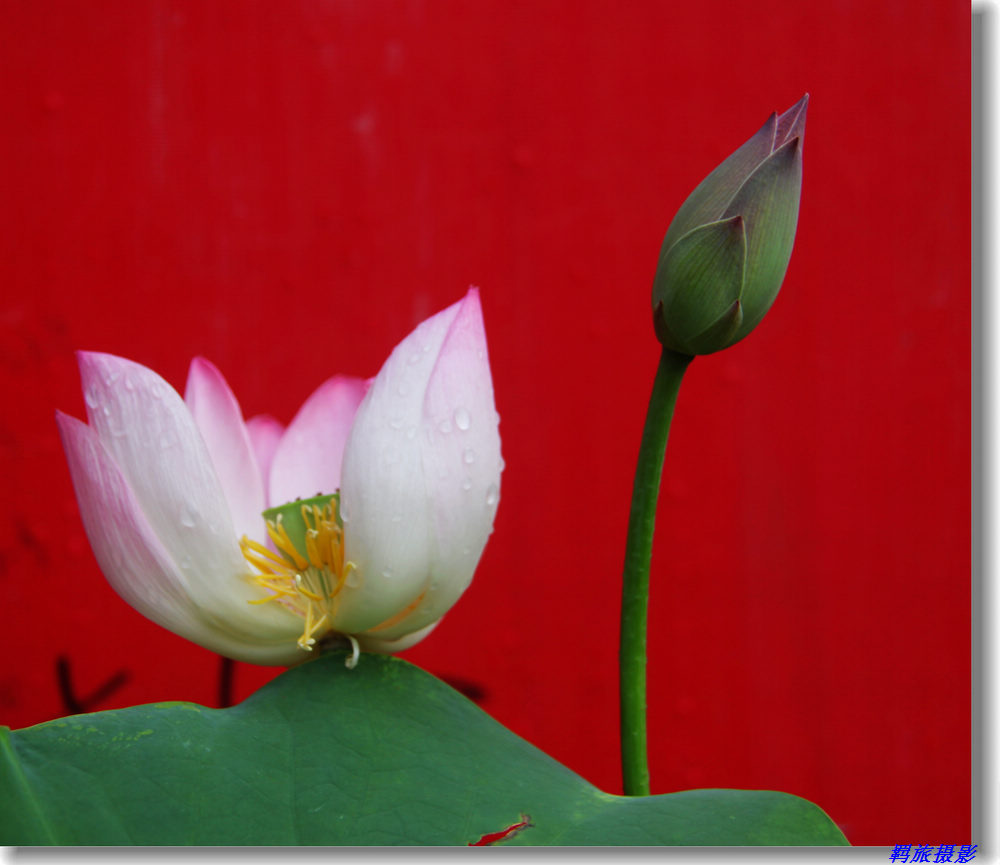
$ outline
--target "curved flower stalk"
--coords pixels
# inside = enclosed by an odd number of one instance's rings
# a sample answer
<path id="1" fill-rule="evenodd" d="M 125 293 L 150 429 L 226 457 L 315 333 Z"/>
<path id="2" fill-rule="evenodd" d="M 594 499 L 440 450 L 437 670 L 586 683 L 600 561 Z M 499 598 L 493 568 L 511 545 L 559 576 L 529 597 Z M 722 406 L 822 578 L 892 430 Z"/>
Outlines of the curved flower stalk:
<path id="1" fill-rule="evenodd" d="M 244 422 L 238 403 L 218 369 L 202 358 L 193 360 L 183 400 L 158 374 L 134 362 L 103 353 L 78 354 L 89 424 L 56 412 L 86 532 L 100 567 L 115 590 L 140 613 L 194 642 L 231 658 L 262 664 L 291 664 L 305 659 L 316 644 L 346 637 L 357 651 L 393 652 L 408 648 L 427 635 L 468 586 L 491 531 L 499 497 L 502 457 L 478 291 L 471 288 L 464 299 L 420 324 L 392 353 L 373 381 L 337 376 L 324 383 L 309 397 L 287 429 L 268 416 Z"/>

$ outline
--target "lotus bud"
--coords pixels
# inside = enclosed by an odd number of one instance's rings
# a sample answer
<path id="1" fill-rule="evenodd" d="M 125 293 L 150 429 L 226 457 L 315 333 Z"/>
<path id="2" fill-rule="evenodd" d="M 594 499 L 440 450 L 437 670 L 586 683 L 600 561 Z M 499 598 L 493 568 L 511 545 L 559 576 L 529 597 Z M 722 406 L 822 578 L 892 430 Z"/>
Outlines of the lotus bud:
<path id="1" fill-rule="evenodd" d="M 808 94 L 782 115 L 772 114 L 758 132 L 707 176 L 682 205 L 670 225 L 662 245 L 652 292 L 654 324 L 659 341 L 668 349 L 686 355 L 708 354 L 731 346 L 751 332 L 763 318 L 777 296 L 789 262 L 795 236 L 801 188 L 803 142 Z"/>

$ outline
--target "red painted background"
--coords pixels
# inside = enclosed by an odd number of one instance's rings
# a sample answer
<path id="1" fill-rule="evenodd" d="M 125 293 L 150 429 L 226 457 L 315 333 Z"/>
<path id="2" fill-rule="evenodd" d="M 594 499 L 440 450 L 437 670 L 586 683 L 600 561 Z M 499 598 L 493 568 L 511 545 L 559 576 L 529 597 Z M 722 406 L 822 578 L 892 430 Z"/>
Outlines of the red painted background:
<path id="1" fill-rule="evenodd" d="M 935 0 L 844 0 L 618 4 L 587 2 L 11 2 L 1 4 L 0 377 L 3 399 L 0 464 L 3 479 L 0 722 L 19 727 L 65 713 L 55 663 L 66 657 L 79 700 L 123 669 L 129 680 L 91 709 L 168 699 L 216 701 L 217 659 L 143 620 L 106 587 L 86 543 L 52 416 L 57 407 L 83 417 L 73 350 L 101 349 L 139 360 L 182 388 L 191 356 L 204 353 L 226 373 L 247 415 L 268 411 L 286 422 L 314 387 L 336 371 L 369 376 L 418 320 L 459 298 L 471 282 L 481 287 L 507 466 L 498 521 L 473 585 L 434 635 L 406 657 L 438 675 L 476 686 L 491 715 L 606 790 L 618 792 L 616 673 L 618 592 L 632 471 L 658 349 L 650 324 L 648 293 L 663 232 L 688 191 L 774 111 L 811 92 L 799 234 L 784 289 L 765 323 L 737 348 L 695 362 L 684 381 L 667 461 L 654 558 L 649 661 L 654 792 L 706 786 L 783 789 L 817 801 L 857 844 L 970 843 L 968 4 Z M 242 698 L 276 672 L 239 664 L 235 691 Z"/>

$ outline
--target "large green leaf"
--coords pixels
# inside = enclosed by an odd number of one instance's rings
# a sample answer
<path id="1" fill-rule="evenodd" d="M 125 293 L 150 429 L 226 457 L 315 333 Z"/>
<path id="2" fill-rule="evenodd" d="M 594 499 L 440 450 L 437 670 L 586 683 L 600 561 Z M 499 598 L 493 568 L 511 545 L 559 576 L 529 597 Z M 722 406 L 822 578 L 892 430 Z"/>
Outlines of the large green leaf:
<path id="1" fill-rule="evenodd" d="M 530 824 L 502 839 L 505 844 L 618 845 L 833 845 L 846 843 L 842 834 L 818 807 L 793 795 L 767 791 L 701 790 L 632 799 L 606 794 L 492 720 L 457 691 L 402 660 L 365 654 L 355 670 L 344 669 L 343 654 L 334 653 L 290 670 L 238 706 L 219 711 L 188 703 L 164 703 L 71 717 L 12 732 L 0 727 L 0 844 L 141 845 L 465 845 L 524 821 Z"/>

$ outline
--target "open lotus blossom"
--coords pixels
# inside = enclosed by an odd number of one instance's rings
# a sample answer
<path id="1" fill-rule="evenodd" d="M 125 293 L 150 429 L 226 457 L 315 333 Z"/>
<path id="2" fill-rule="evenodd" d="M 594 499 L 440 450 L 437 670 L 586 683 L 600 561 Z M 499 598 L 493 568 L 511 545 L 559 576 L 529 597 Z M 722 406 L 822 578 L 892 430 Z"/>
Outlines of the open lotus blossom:
<path id="1" fill-rule="evenodd" d="M 372 381 L 337 375 L 313 392 L 286 429 L 269 416 L 244 421 L 239 405 L 218 369 L 201 357 L 192 361 L 184 399 L 149 368 L 113 355 L 83 352 L 79 361 L 89 424 L 57 412 L 58 422 L 86 532 L 101 569 L 117 592 L 143 615 L 194 642 L 231 658 L 262 664 L 288 664 L 303 660 L 318 643 L 347 641 L 357 651 L 396 652 L 417 643 L 435 626 L 468 586 L 491 531 L 498 502 L 502 464 L 498 426 L 478 292 L 473 287 L 464 299 L 421 323 L 393 352 Z"/>

